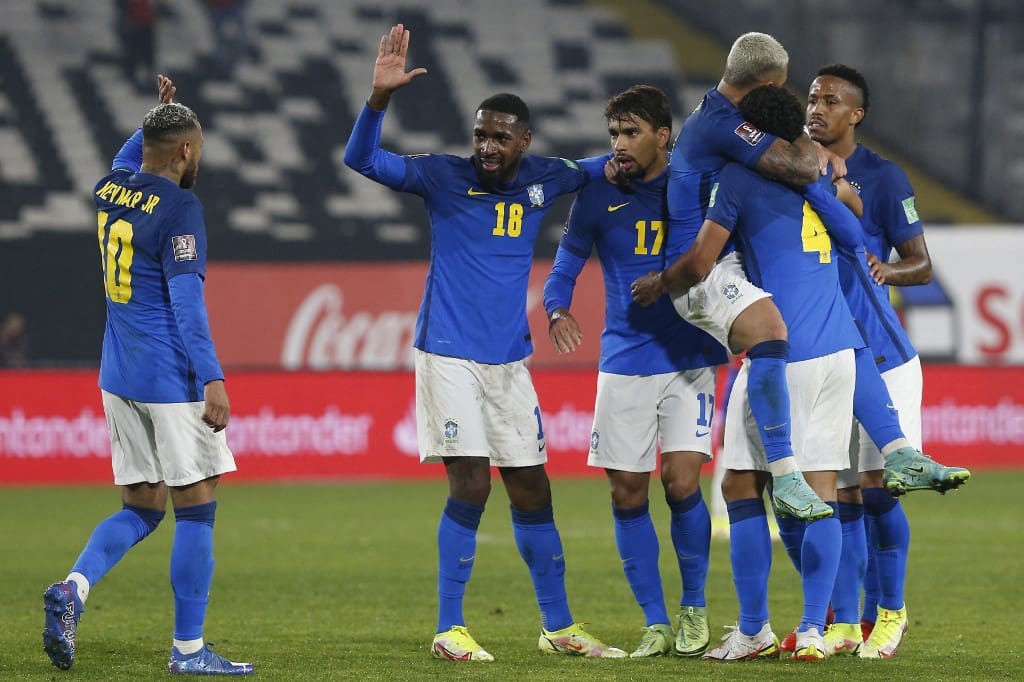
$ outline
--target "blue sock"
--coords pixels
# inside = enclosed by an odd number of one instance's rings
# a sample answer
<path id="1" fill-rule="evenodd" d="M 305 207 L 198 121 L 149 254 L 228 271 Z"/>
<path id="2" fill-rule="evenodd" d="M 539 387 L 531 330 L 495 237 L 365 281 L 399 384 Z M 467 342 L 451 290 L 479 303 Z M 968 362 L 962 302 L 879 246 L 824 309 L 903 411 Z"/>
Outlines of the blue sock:
<path id="1" fill-rule="evenodd" d="M 552 507 L 528 512 L 511 507 L 514 535 L 518 550 L 529 569 L 539 607 L 541 611 L 542 627 L 549 631 L 557 631 L 574 623 L 568 606 L 564 580 L 565 566 L 564 554 L 559 534 L 554 522 Z"/>
<path id="2" fill-rule="evenodd" d="M 790 403 L 786 374 L 789 345 L 787 341 L 775 340 L 758 343 L 748 350 L 747 356 L 750 361 L 748 371 L 748 402 L 757 426 L 769 463 L 793 455 L 791 442 Z"/>
<path id="3" fill-rule="evenodd" d="M 875 546 L 875 555 L 879 592 L 878 606 L 885 609 L 896 610 L 904 608 L 904 588 L 910 539 L 909 524 L 902 505 L 883 488 L 870 488 L 863 491 L 866 514 L 874 516 L 876 529 Z"/>
<path id="4" fill-rule="evenodd" d="M 439 607 L 437 633 L 445 632 L 455 625 L 465 625 L 462 606 L 466 585 L 470 578 L 475 559 L 477 530 L 485 507 L 449 497 L 440 520 L 437 537 L 438 557 L 438 583 Z"/>
<path id="5" fill-rule="evenodd" d="M 671 536 L 678 561 L 682 584 L 681 606 L 706 606 L 705 588 L 709 565 L 711 523 L 710 514 L 699 488 L 693 494 L 681 500 L 667 500 L 671 513 Z"/>
<path id="6" fill-rule="evenodd" d="M 780 537 L 787 554 L 799 574 L 801 570 L 801 555 L 806 525 L 805 521 L 786 515 L 776 515 L 776 519 L 779 529 Z"/>
<path id="7" fill-rule="evenodd" d="M 831 517 L 807 523 L 801 553 L 801 572 L 804 600 L 804 614 L 798 629 L 800 633 L 811 627 L 816 627 L 820 633 L 824 633 L 824 626 L 828 605 L 835 582 L 840 559 L 842 540 L 842 531 L 837 512 Z M 827 502 L 836 511 L 837 503 Z"/>
<path id="8" fill-rule="evenodd" d="M 838 506 L 840 523 L 842 528 L 842 550 L 835 585 L 832 591 L 831 602 L 835 615 L 835 623 L 859 623 L 860 590 L 863 583 L 867 559 L 867 547 L 864 522 L 864 508 L 862 504 L 840 502 Z"/>
<path id="9" fill-rule="evenodd" d="M 757 634 L 769 619 L 768 604 L 768 582 L 772 558 L 771 541 L 764 504 L 762 498 L 738 500 L 727 504 L 730 526 L 730 555 L 735 587 L 740 609 L 739 628 L 742 633 L 751 636 Z"/>
<path id="10" fill-rule="evenodd" d="M 876 517 L 865 512 L 864 520 L 867 551 L 867 558 L 864 582 L 864 596 L 861 616 L 861 620 L 875 623 L 877 616 L 877 609 L 880 593 L 876 559 L 877 553 L 877 528 Z"/>
<path id="11" fill-rule="evenodd" d="M 122 510 L 112 515 L 97 525 L 71 570 L 80 573 L 88 579 L 89 585 L 93 586 L 109 572 L 126 553 L 129 549 L 149 535 L 158 526 L 164 515 L 164 511 L 144 509 L 125 504 Z"/>
<path id="12" fill-rule="evenodd" d="M 618 509 L 613 507 L 614 525 L 616 542 L 625 576 L 637 602 L 643 611 L 647 626 L 669 623 L 659 569 L 659 547 L 658 538 L 649 511 L 649 503 L 630 509 Z"/>
<path id="13" fill-rule="evenodd" d="M 898 414 L 886 385 L 880 374 L 869 346 L 855 351 L 856 367 L 856 380 L 854 398 L 854 414 L 873 442 L 879 449 L 896 439 L 903 438 L 904 434 L 898 420 Z"/>
<path id="14" fill-rule="evenodd" d="M 213 546 L 213 529 L 217 502 L 210 502 L 205 504 L 175 509 L 176 523 L 170 562 L 170 575 L 174 596 L 175 612 L 173 637 L 178 640 L 195 640 L 203 637 L 203 629 L 214 567 Z"/>

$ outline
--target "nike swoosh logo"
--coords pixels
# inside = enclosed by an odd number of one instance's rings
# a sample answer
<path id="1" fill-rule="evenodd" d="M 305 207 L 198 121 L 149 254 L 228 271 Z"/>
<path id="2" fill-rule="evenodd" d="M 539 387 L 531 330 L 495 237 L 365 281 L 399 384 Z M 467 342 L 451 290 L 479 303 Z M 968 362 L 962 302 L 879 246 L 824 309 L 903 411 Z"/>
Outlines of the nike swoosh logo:
<path id="1" fill-rule="evenodd" d="M 478 191 L 471 187 L 470 187 L 467 192 L 469 196 L 487 195 L 491 193 L 488 192 Z"/>
<path id="2" fill-rule="evenodd" d="M 618 210 L 623 207 L 627 206 L 630 202 L 625 203 L 613 206 L 612 205 L 608 205 L 607 210 L 609 212 L 613 212 Z"/>
<path id="3" fill-rule="evenodd" d="M 558 561 L 563 559 L 564 557 L 564 552 L 563 554 L 555 555 L 551 556 L 553 561 Z"/>
<path id="4" fill-rule="evenodd" d="M 700 438 L 707 436 L 710 432 L 710 430 L 708 430 L 704 432 L 703 433 L 698 430 L 696 431 L 695 432 L 695 437 Z"/>
<path id="5" fill-rule="evenodd" d="M 771 431 L 776 430 L 785 426 L 786 426 L 786 423 L 776 425 L 772 426 L 765 426 L 764 429 L 766 431 Z"/>
<path id="6" fill-rule="evenodd" d="M 921 464 L 916 466 L 908 466 L 904 467 L 904 470 L 914 473 L 920 474 L 924 472 L 924 468 Z"/>
<path id="7" fill-rule="evenodd" d="M 460 556 L 458 560 L 462 563 L 467 563 L 473 561 L 475 557 L 475 556 L 465 557 Z"/>

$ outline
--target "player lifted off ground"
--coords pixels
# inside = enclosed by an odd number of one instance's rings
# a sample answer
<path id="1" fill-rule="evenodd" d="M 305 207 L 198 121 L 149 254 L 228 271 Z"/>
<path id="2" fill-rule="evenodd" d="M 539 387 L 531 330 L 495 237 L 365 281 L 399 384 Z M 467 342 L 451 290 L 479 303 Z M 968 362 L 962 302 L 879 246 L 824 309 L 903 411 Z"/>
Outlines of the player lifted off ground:
<path id="1" fill-rule="evenodd" d="M 817 494 L 834 509 L 836 474 L 847 466 L 855 378 L 854 349 L 862 341 L 842 295 L 829 237 L 814 212 L 805 211 L 804 196 L 782 184 L 774 183 L 734 162 L 719 174 L 705 220 L 692 248 L 666 270 L 666 277 L 683 290 L 705 278 L 728 239 L 735 239 L 752 282 L 771 292 L 788 327 L 791 350 L 786 369 L 792 404 L 792 441 L 800 470 Z M 722 485 L 731 523 L 731 559 L 740 608 L 739 625 L 724 638 L 723 644 L 704 655 L 713 660 L 734 660 L 778 655 L 778 642 L 769 624 L 767 584 L 772 552 L 762 494 L 768 482 L 763 446 L 747 398 L 750 362 L 745 359 L 731 395 L 726 424 L 724 459 L 727 469 Z M 818 660 L 825 656 L 822 640 L 826 612 L 839 561 L 841 529 L 835 516 L 806 523 L 801 552 L 804 611 L 793 659 Z M 801 106 L 794 96 L 782 88 L 767 86 L 750 91 L 740 103 L 746 119 L 759 129 L 792 141 L 804 133 Z M 847 230 L 847 242 L 856 239 L 856 221 Z"/>
<path id="2" fill-rule="evenodd" d="M 663 247 L 667 224 L 665 189 L 672 120 L 668 98 L 655 87 L 637 85 L 610 98 L 604 112 L 621 182 L 617 185 L 604 182 L 590 184 L 576 197 L 545 290 L 545 307 L 549 315 L 551 340 L 560 354 L 575 351 L 583 333 L 569 309 L 577 278 L 595 245 L 604 275 L 606 318 L 601 343 L 597 396 L 588 464 L 605 469 L 610 483 L 616 542 L 627 579 L 647 622 L 640 642 L 631 658 L 673 653 L 683 656 L 700 656 L 709 645 L 705 591 L 710 543 L 710 516 L 699 487 L 701 466 L 710 458 L 715 384 L 714 366 L 726 362 L 725 349 L 712 337 L 681 319 L 664 297 L 646 309 L 633 302 L 629 286 L 635 278 L 664 263 Z M 659 543 L 649 512 L 648 488 L 651 471 L 657 469 L 659 439 L 662 449 L 660 475 L 671 514 L 671 535 L 682 580 L 682 595 L 674 633 L 666 610 L 658 564 Z"/>
<path id="3" fill-rule="evenodd" d="M 623 658 L 626 652 L 603 644 L 575 622 L 569 608 L 564 583 L 565 563 L 560 536 L 554 521 L 540 408 L 524 359 L 533 351 L 526 315 L 526 296 L 534 246 L 543 217 L 554 198 L 581 189 L 588 177 L 574 161 L 526 155 L 531 140 L 529 109 L 518 96 L 503 93 L 484 100 L 474 115 L 472 156 L 432 155 L 402 156 L 380 149 L 381 123 L 393 93 L 427 71 L 422 68 L 405 71 L 410 35 L 400 23 L 382 38 L 374 69 L 372 92 L 356 123 L 345 152 L 345 163 L 360 173 L 395 190 L 417 193 L 424 201 L 431 221 L 431 260 L 415 338 L 417 429 L 422 462 L 444 462 L 450 493 L 438 527 L 438 625 L 431 652 L 438 657 L 466 661 L 494 660 L 467 631 L 462 602 L 477 550 L 476 533 L 491 488 L 490 467 L 497 466 L 509 497 L 515 540 L 531 575 L 543 624 L 538 646 L 544 652 L 611 658 Z M 595 178 L 602 176 L 603 158 L 591 164 Z"/>
<path id="4" fill-rule="evenodd" d="M 869 273 L 852 260 L 850 254 L 841 251 L 840 276 L 853 315 L 861 321 L 870 349 L 864 361 L 876 365 L 887 388 L 903 431 L 913 448 L 921 448 L 922 373 L 919 358 L 889 302 L 888 285 L 921 285 L 931 280 L 931 264 L 921 223 L 917 214 L 913 189 L 901 169 L 856 141 L 856 131 L 870 108 L 868 84 L 859 72 L 842 64 L 823 67 L 810 87 L 806 117 L 811 137 L 846 160 L 849 180 L 858 187 L 865 208 L 860 220 L 868 253 Z M 877 447 L 862 424 L 854 431 L 851 446 L 851 468 L 840 475 L 838 498 L 844 533 L 843 558 L 833 600 L 837 620 L 824 638 L 831 653 L 856 653 L 865 658 L 891 657 L 896 652 L 908 622 L 903 593 L 909 544 L 909 523 L 900 503 L 893 495 L 921 489 L 947 490 L 955 488 L 970 478 L 967 470 L 916 459 L 898 468 L 888 466 L 887 457 L 900 443 L 884 441 Z M 864 588 L 863 632 L 857 621 L 865 561 L 868 568 Z M 894 247 L 901 259 L 896 263 L 887 262 Z"/>
<path id="5" fill-rule="evenodd" d="M 172 102 L 174 87 L 169 79 L 158 76 L 160 104 L 146 115 L 142 128 L 127 141 L 113 161 L 112 172 L 97 183 L 94 193 L 107 313 L 99 381 L 111 439 L 114 482 L 122 487 L 123 509 L 98 525 L 65 580 L 51 585 L 44 594 L 44 648 L 55 666 L 67 670 L 73 665 L 78 624 L 90 591 L 132 547 L 154 531 L 164 516 L 169 491 L 176 519 L 169 571 L 174 595 L 174 633 L 168 669 L 172 674 L 252 674 L 251 663 L 235 663 L 220 657 L 205 643 L 203 630 L 213 572 L 213 530 L 216 508 L 215 489 L 220 475 L 237 469 L 223 433 L 229 418 L 229 401 L 210 333 L 203 295 L 207 244 L 203 212 L 198 198 L 188 191 L 196 181 L 203 140 L 201 125 L 189 107 Z"/>
<path id="6" fill-rule="evenodd" d="M 669 263 L 691 247 L 700 231 L 718 174 L 726 162 L 738 162 L 770 178 L 801 186 L 818 180 L 822 163 L 816 146 L 805 134 L 790 142 L 758 129 L 747 122 L 736 106 L 747 93 L 762 85 L 784 85 L 788 70 L 788 53 L 773 37 L 760 33 L 750 33 L 740 36 L 731 47 L 721 82 L 706 93 L 700 105 L 686 120 L 673 147 L 667 193 L 670 220 L 666 248 Z M 646 305 L 668 291 L 680 316 L 708 332 L 734 353 L 748 352 L 750 378 L 748 398 L 763 442 L 773 480 L 772 491 L 775 506 L 800 519 L 816 519 L 833 514 L 832 509 L 818 498 L 797 470 L 791 442 L 790 401 L 784 373 L 789 352 L 786 326 L 769 294 L 750 283 L 730 242 L 707 279 L 685 293 L 656 271 L 632 284 L 634 299 Z"/>

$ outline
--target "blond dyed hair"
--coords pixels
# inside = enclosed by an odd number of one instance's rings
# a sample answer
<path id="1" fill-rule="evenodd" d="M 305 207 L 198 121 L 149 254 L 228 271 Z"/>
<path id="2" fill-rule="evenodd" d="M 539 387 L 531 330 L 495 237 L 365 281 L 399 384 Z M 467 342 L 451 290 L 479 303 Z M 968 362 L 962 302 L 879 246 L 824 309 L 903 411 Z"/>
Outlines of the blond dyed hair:
<path id="1" fill-rule="evenodd" d="M 751 32 L 742 35 L 734 42 L 728 55 L 725 69 L 722 79 L 728 85 L 743 88 L 765 80 L 779 71 L 785 72 L 788 67 L 788 54 L 783 46 L 772 36 L 764 33 Z"/>

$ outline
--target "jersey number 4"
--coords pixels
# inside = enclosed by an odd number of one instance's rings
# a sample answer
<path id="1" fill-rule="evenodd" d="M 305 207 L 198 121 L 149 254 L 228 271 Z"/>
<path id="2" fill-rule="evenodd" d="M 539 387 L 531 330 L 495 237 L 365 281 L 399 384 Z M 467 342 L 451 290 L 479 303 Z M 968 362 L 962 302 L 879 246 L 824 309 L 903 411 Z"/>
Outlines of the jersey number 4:
<path id="1" fill-rule="evenodd" d="M 818 214 L 817 214 L 805 200 L 803 207 L 802 231 L 801 235 L 804 252 L 818 252 L 819 263 L 826 264 L 831 262 L 832 243 L 828 233 Z"/>
<path id="2" fill-rule="evenodd" d="M 132 296 L 131 279 L 131 267 L 134 253 L 132 245 L 133 225 L 121 218 L 111 222 L 107 212 L 98 210 L 98 236 L 104 280 L 105 293 L 112 302 L 125 304 L 129 302 Z"/>

